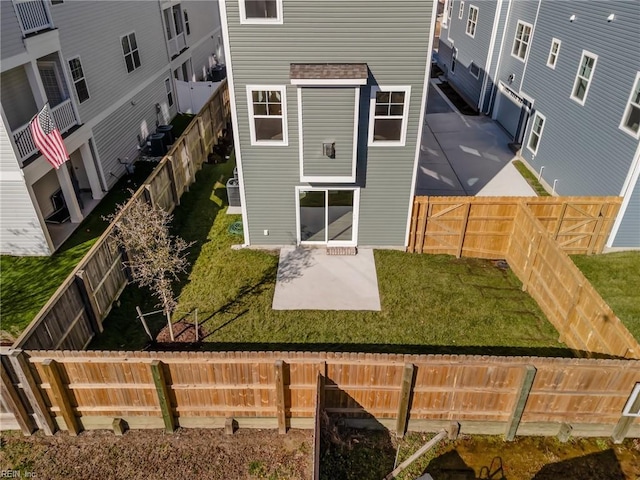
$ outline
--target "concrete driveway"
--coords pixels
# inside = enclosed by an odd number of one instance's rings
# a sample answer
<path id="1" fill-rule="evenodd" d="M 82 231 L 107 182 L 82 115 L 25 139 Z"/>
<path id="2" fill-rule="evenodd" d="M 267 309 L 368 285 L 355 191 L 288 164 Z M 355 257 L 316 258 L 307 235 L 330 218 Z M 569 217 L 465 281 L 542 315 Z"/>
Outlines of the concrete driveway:
<path id="1" fill-rule="evenodd" d="M 421 141 L 421 147 L 415 195 L 456 196 L 478 195 L 483 196 L 535 196 L 536 194 L 511 163 L 515 156 L 508 147 L 510 139 L 500 126 L 488 117 L 480 116 L 466 116 L 459 113 L 432 81 L 429 91 L 425 124 Z"/>

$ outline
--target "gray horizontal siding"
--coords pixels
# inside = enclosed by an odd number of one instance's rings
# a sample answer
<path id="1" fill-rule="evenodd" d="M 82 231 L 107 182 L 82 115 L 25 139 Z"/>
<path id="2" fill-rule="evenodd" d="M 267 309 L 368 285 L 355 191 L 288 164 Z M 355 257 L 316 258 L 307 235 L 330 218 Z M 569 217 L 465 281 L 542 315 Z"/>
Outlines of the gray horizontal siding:
<path id="1" fill-rule="evenodd" d="M 0 87 L 0 97 L 3 109 L 9 123 L 8 128 L 14 130 L 27 123 L 37 112 L 37 107 L 30 89 L 25 69 L 21 66 L 2 73 Z"/>
<path id="2" fill-rule="evenodd" d="M 636 181 L 636 183 L 628 205 L 627 206 L 623 219 L 613 243 L 612 247 L 640 247 L 640 182 Z"/>
<path id="3" fill-rule="evenodd" d="M 8 0 L 2 0 L 0 3 L 0 20 L 1 24 L 0 33 L 0 58 L 4 60 L 16 55 L 26 52 L 22 38 L 22 33 L 19 23 L 12 1 Z"/>
<path id="4" fill-rule="evenodd" d="M 535 99 L 534 108 L 547 118 L 537 155 L 533 160 L 527 148 L 523 149 L 523 155 L 536 170 L 545 165 L 543 176 L 550 184 L 557 178 L 557 192 L 563 195 L 618 195 L 629 170 L 638 142 L 619 127 L 636 74 L 640 69 L 638 50 L 640 43 L 640 10 L 637 3 L 624 1 L 580 4 L 569 2 L 543 1 L 541 8 L 522 90 Z M 586 101 L 583 107 L 570 98 L 583 49 L 599 55 Z M 555 70 L 545 66 L 553 36 L 562 41 Z M 616 15 L 615 21 L 609 24 L 606 19 L 611 12 Z M 574 13 L 577 21 L 571 24 L 568 19 Z"/>
<path id="5" fill-rule="evenodd" d="M 303 148 L 304 176 L 350 176 L 352 171 L 354 134 L 355 88 L 302 88 Z M 336 143 L 336 158 L 332 159 L 323 155 L 323 143 Z"/>
<path id="6" fill-rule="evenodd" d="M 347 63 L 366 62 L 370 69 L 373 82 L 383 85 L 412 86 L 406 147 L 362 147 L 360 153 L 367 161 L 359 163 L 358 183 L 362 188 L 360 213 L 359 244 L 404 245 L 424 77 L 428 55 L 429 29 L 432 4 L 423 0 L 384 2 L 371 2 L 362 0 L 314 2 L 289 0 L 284 3 L 284 25 L 239 25 L 238 0 L 226 3 L 229 22 L 229 43 L 232 59 L 240 142 L 237 146 L 241 151 L 245 184 L 250 241 L 254 244 L 279 244 L 294 243 L 296 236 L 295 213 L 295 186 L 300 185 L 299 176 L 296 88 L 287 86 L 287 106 L 289 141 L 288 147 L 259 147 L 250 145 L 246 92 L 246 84 L 289 85 L 289 63 L 307 63 L 326 62 Z M 361 114 L 365 131 L 368 127 L 368 109 Z M 266 228 L 270 232 L 268 238 L 262 234 Z"/>

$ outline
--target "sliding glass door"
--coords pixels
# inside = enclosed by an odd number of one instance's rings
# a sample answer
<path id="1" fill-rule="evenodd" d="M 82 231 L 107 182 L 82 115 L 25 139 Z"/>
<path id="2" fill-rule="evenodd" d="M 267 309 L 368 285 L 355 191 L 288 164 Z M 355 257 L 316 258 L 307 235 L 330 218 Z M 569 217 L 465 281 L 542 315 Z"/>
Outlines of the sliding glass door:
<path id="1" fill-rule="evenodd" d="M 357 239 L 357 212 L 359 196 L 359 189 L 335 188 L 337 189 L 323 188 L 297 187 L 298 213 L 298 242 L 304 244 L 351 245 L 356 245 Z"/>

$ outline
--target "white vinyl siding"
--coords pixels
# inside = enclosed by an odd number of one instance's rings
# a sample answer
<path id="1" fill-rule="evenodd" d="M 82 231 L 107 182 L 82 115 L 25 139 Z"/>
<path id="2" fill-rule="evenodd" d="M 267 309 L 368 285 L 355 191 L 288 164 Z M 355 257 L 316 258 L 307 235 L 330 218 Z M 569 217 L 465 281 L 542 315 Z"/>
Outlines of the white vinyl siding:
<path id="1" fill-rule="evenodd" d="M 80 56 L 68 60 L 71 76 L 74 84 L 79 104 L 89 99 L 90 97 L 87 84 L 82 66 Z"/>
<path id="2" fill-rule="evenodd" d="M 512 56 L 513 56 L 523 61 L 525 61 L 526 56 L 531 36 L 532 29 L 532 25 L 518 20 L 512 51 Z"/>
<path id="3" fill-rule="evenodd" d="M 468 17 L 466 27 L 466 34 L 472 37 L 475 37 L 476 30 L 478 18 L 478 14 L 479 10 L 476 6 L 470 5 L 469 10 Z"/>
<path id="4" fill-rule="evenodd" d="M 640 71 L 636 75 L 633 87 L 630 95 L 627 104 L 621 123 L 620 128 L 629 133 L 636 138 L 640 138 Z"/>
<path id="5" fill-rule="evenodd" d="M 127 70 L 129 73 L 133 71 L 141 66 L 140 56 L 136 39 L 135 32 L 132 32 L 120 38 L 125 62 Z"/>
<path id="6" fill-rule="evenodd" d="M 550 50 L 547 62 L 547 64 L 550 68 L 555 69 L 560 50 L 561 42 L 560 40 L 554 38 L 552 41 Z"/>
<path id="7" fill-rule="evenodd" d="M 587 51 L 583 51 L 573 87 L 572 91 L 571 98 L 581 105 L 584 105 L 590 87 L 597 61 L 597 56 Z"/>
<path id="8" fill-rule="evenodd" d="M 458 15 L 458 19 L 462 19 L 464 14 L 464 1 L 461 1 L 460 4 Z"/>
<path id="9" fill-rule="evenodd" d="M 545 117 L 536 111 L 531 125 L 532 125 L 528 143 L 527 142 L 527 147 L 534 155 L 537 153 L 538 149 L 542 136 L 544 127 Z"/>
<path id="10" fill-rule="evenodd" d="M 283 0 L 239 0 L 240 20 L 241 24 L 283 24 Z"/>
<path id="11" fill-rule="evenodd" d="M 284 86 L 273 86 L 247 85 L 247 95 L 249 119 L 251 138 L 251 145 L 274 146 L 284 146 L 288 145 L 288 139 L 286 113 L 286 90 Z"/>
<path id="12" fill-rule="evenodd" d="M 371 94 L 370 109 L 369 146 L 405 146 L 410 93 L 410 86 L 392 87 L 385 87 L 372 88 Z"/>

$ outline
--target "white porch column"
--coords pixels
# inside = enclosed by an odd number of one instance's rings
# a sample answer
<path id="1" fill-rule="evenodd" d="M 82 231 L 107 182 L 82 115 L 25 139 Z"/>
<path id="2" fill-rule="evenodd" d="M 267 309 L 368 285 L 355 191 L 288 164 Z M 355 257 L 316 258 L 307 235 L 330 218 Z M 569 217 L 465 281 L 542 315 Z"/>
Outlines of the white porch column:
<path id="1" fill-rule="evenodd" d="M 92 198 L 97 199 L 103 198 L 105 194 L 102 190 L 99 179 L 88 142 L 84 142 L 80 147 L 79 150 L 90 186 L 92 194 Z"/>
<path id="2" fill-rule="evenodd" d="M 70 214 L 70 219 L 72 223 L 80 223 L 84 218 L 80 209 L 67 167 L 67 163 L 64 163 L 59 169 L 55 170 L 66 204 Z"/>
<path id="3" fill-rule="evenodd" d="M 42 108 L 48 100 L 37 65 L 36 60 L 31 60 L 31 62 L 25 64 L 24 66 L 34 99 L 38 110 Z"/>

